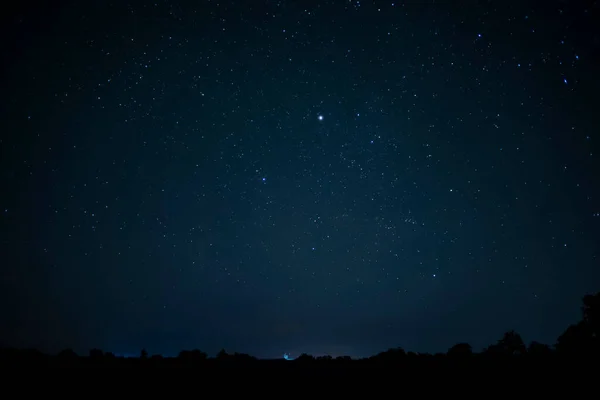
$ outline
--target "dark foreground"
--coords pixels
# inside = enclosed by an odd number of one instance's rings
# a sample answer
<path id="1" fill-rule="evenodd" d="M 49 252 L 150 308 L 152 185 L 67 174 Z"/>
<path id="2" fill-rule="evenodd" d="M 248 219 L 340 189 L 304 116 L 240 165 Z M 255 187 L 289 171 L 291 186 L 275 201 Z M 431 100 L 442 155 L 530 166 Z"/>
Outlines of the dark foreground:
<path id="1" fill-rule="evenodd" d="M 0 368 L 8 367 L 14 368 L 103 369 L 199 369 L 217 371 L 252 370 L 270 370 L 274 372 L 341 373 L 363 372 L 383 370 L 422 372 L 440 372 L 449 373 L 468 372 L 483 372 L 498 373 L 502 371 L 515 373 L 536 371 L 540 372 L 584 370 L 588 369 L 598 371 L 600 357 L 596 354 L 586 353 L 564 355 L 551 351 L 538 354 L 533 353 L 511 354 L 470 353 L 459 354 L 443 353 L 433 355 L 427 354 L 407 353 L 400 349 L 392 349 L 372 357 L 361 359 L 352 359 L 348 357 L 313 357 L 306 354 L 295 360 L 275 359 L 259 359 L 243 354 L 229 354 L 223 353 L 214 358 L 208 358 L 205 354 L 198 351 L 183 352 L 177 357 L 148 356 L 132 357 L 118 357 L 110 353 L 103 353 L 94 349 L 89 356 L 79 356 L 71 352 L 63 352 L 58 355 L 47 355 L 34 350 L 5 349 L 0 351 Z"/>
<path id="2" fill-rule="evenodd" d="M 38 390 L 44 386 L 24 384 L 31 381 L 37 383 L 36 372 L 51 370 L 55 372 L 39 374 L 55 384 L 57 376 L 76 390 L 78 384 L 94 385 L 98 389 L 118 390 L 119 384 L 126 388 L 138 386 L 140 391 L 152 390 L 155 386 L 163 386 L 176 379 L 184 386 L 201 384 L 201 394 L 206 394 L 205 390 L 212 390 L 214 395 L 228 394 L 232 391 L 243 392 L 250 382 L 260 387 L 261 393 L 288 397 L 289 393 L 307 388 L 343 390 L 366 386 L 373 390 L 378 386 L 401 385 L 394 394 L 422 395 L 427 391 L 444 390 L 451 386 L 463 390 L 477 388 L 478 395 L 488 397 L 507 390 L 515 396 L 550 394 L 578 398 L 598 392 L 598 374 L 600 370 L 600 293 L 583 296 L 582 318 L 579 322 L 571 325 L 560 335 L 554 345 L 532 342 L 527 346 L 516 331 L 507 331 L 500 340 L 478 353 L 474 352 L 468 343 L 457 343 L 445 353 L 421 354 L 394 348 L 364 359 L 316 357 L 305 354 L 293 360 L 276 359 L 272 360 L 258 359 L 250 355 L 237 353 L 231 354 L 222 349 L 214 358 L 199 350 L 184 350 L 176 357 L 151 356 L 143 349 L 138 357 L 121 357 L 94 348 L 84 357 L 68 349 L 52 356 L 36 350 L 0 349 L 0 366 L 7 385 L 16 384 L 21 388 Z M 175 369 L 196 370 L 185 374 L 170 374 Z M 21 379 L 11 379 L 11 374 L 20 375 Z M 111 370 L 115 371 L 91 372 L 96 370 Z M 584 392 L 590 386 L 592 391 Z"/>
<path id="3" fill-rule="evenodd" d="M 24 395 L 30 391 L 34 396 L 41 389 L 46 396 L 56 392 L 64 396 L 93 392 L 94 396 L 144 397 L 168 396 L 172 398 L 186 396 L 197 391 L 198 397 L 253 395 L 276 397 L 302 396 L 379 398 L 390 396 L 454 396 L 455 391 L 463 398 L 468 395 L 481 396 L 555 397 L 567 395 L 571 398 L 582 398 L 598 390 L 597 378 L 600 358 L 592 355 L 526 354 L 513 355 L 476 353 L 457 355 L 448 354 L 428 355 L 390 351 L 367 359 L 357 360 L 304 357 L 294 360 L 260 360 L 244 355 L 223 355 L 213 358 L 204 358 L 202 353 L 196 354 L 199 358 L 184 354 L 174 358 L 154 357 L 120 358 L 107 353 L 82 357 L 66 354 L 50 356 L 34 352 L 4 351 L 0 359 L 5 391 L 15 393 L 14 388 Z"/>

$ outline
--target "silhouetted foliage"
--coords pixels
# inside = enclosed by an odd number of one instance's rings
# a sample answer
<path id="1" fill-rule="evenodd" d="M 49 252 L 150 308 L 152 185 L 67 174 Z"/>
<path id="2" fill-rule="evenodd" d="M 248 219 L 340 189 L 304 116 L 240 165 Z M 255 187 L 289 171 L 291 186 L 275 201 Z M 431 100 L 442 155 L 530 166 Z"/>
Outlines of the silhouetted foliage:
<path id="1" fill-rule="evenodd" d="M 102 350 L 98 349 L 91 349 L 89 352 L 89 357 L 92 359 L 96 359 L 98 360 L 103 358 L 104 354 L 104 353 Z"/>
<path id="2" fill-rule="evenodd" d="M 397 348 L 393 348 L 378 354 L 371 358 L 380 361 L 393 361 L 397 360 L 406 356 L 406 352 L 401 348 L 399 347 Z"/>
<path id="3" fill-rule="evenodd" d="M 229 356 L 225 349 L 221 349 L 217 355 L 216 358 L 222 360 L 224 360 L 228 358 Z"/>
<path id="4" fill-rule="evenodd" d="M 53 356 L 46 355 L 36 350 L 26 349 L 0 349 L 0 362 L 14 366 L 39 364 L 63 366 L 89 366 L 100 365 L 105 366 L 120 365 L 135 366 L 139 365 L 150 366 L 210 366 L 215 367 L 237 365 L 255 365 L 273 366 L 278 369 L 283 368 L 300 368 L 305 369 L 315 365 L 322 369 L 371 366 L 377 365 L 394 366 L 411 366 L 406 371 L 418 370 L 422 367 L 429 369 L 433 367 L 448 368 L 471 365 L 477 368 L 487 365 L 497 366 L 503 362 L 511 362 L 510 372 L 517 365 L 554 368 L 563 364 L 571 366 L 571 362 L 563 363 L 568 357 L 600 357 L 599 344 L 600 322 L 600 294 L 583 296 L 582 319 L 578 323 L 570 325 L 558 338 L 554 349 L 547 345 L 534 341 L 527 347 L 519 334 L 512 330 L 505 333 L 502 338 L 479 353 L 475 353 L 469 343 L 459 343 L 451 347 L 446 353 L 426 354 L 405 351 L 399 347 L 386 350 L 371 357 L 360 359 L 352 359 L 347 356 L 341 356 L 334 359 L 328 355 L 316 357 L 304 353 L 294 360 L 260 360 L 250 355 L 236 352 L 229 355 L 223 348 L 213 359 L 198 349 L 181 351 L 177 357 L 164 357 L 160 355 L 153 355 L 150 359 L 146 350 L 142 349 L 138 358 L 119 357 L 99 349 L 91 349 L 87 357 L 78 356 L 72 349 L 66 349 Z"/>
<path id="5" fill-rule="evenodd" d="M 485 351 L 486 353 L 494 355 L 511 356 L 515 356 L 522 355 L 526 353 L 526 346 L 520 335 L 513 330 L 505 333 L 502 339 L 501 339 L 495 344 L 488 347 Z"/>
<path id="6" fill-rule="evenodd" d="M 593 338 L 590 326 L 583 321 L 579 322 L 580 323 L 570 325 L 565 332 L 558 337 L 556 347 L 557 351 L 565 354 L 578 355 L 584 355 L 589 352 L 593 345 Z"/>
<path id="7" fill-rule="evenodd" d="M 472 356 L 473 353 L 471 345 L 467 343 L 458 343 L 450 348 L 447 353 L 448 356 L 455 357 L 463 357 L 463 358 Z"/>
<path id="8" fill-rule="evenodd" d="M 61 359 L 66 361 L 73 360 L 77 359 L 78 356 L 77 355 L 72 349 L 65 349 L 58 353 L 57 357 Z"/>
<path id="9" fill-rule="evenodd" d="M 312 356 L 305 353 L 303 353 L 294 361 L 302 363 L 303 362 L 310 362 L 315 361 L 315 358 Z"/>
<path id="10" fill-rule="evenodd" d="M 535 341 L 532 341 L 529 346 L 527 352 L 529 355 L 534 356 L 547 356 L 552 354 L 552 349 L 547 344 L 543 344 Z"/>
<path id="11" fill-rule="evenodd" d="M 600 355 L 600 292 L 594 295 L 587 295 L 583 297 L 582 316 L 582 320 L 575 324 L 570 325 L 563 334 L 559 336 L 555 347 L 559 353 L 567 355 L 580 356 L 595 356 Z"/>
<path id="12" fill-rule="evenodd" d="M 600 328 L 600 292 L 594 295 L 585 295 L 583 298 L 583 308 L 582 306 L 583 322 L 592 328 L 593 332 L 597 335 Z"/>

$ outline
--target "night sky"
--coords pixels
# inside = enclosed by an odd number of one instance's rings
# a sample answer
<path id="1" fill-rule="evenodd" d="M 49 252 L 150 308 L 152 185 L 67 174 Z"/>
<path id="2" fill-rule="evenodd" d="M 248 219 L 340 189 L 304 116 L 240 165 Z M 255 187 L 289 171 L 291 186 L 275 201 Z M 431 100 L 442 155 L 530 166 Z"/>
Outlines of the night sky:
<path id="1" fill-rule="evenodd" d="M 38 348 L 52 353 L 68 347 L 83 353 L 94 347 L 121 354 L 139 354 L 140 348 L 167 355 L 196 347 L 212 355 L 222 348 L 268 358 L 301 353 L 365 356 L 393 347 L 422 352 L 445 351 L 456 342 L 468 342 L 477 350 L 498 340 L 506 330 L 516 329 L 525 339 L 552 344 L 568 325 L 579 320 L 582 295 L 600 290 L 599 246 L 600 230 L 600 80 L 598 73 L 600 54 L 600 5 L 594 2 L 541 1 L 455 2 L 411 1 L 198 1 L 186 3 L 157 0 L 148 2 L 75 1 L 58 6 L 21 3 L 2 16 L 0 123 L 0 345 Z"/>

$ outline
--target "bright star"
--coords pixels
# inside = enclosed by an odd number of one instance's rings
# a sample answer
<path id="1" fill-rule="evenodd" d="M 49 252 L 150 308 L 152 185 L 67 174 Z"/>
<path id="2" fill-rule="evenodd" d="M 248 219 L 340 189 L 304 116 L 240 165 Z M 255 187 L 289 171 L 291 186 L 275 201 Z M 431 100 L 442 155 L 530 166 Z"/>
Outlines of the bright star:
<path id="1" fill-rule="evenodd" d="M 323 115 L 319 115 L 318 118 L 319 121 L 322 121 L 324 119 Z"/>

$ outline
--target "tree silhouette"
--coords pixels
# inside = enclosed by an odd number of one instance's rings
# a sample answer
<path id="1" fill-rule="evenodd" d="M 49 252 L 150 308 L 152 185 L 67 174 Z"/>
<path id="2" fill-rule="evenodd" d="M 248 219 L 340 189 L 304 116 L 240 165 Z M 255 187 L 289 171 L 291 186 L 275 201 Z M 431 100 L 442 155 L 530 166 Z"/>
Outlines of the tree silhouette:
<path id="1" fill-rule="evenodd" d="M 584 321 L 597 329 L 600 324 L 600 292 L 594 294 L 588 294 L 583 297 L 583 308 L 582 306 L 583 319 Z"/>
<path id="2" fill-rule="evenodd" d="M 379 353 L 370 359 L 385 363 L 389 362 L 393 362 L 404 359 L 408 356 L 407 355 L 404 349 L 400 347 L 392 348 L 385 351 Z"/>
<path id="3" fill-rule="evenodd" d="M 298 362 L 311 362 L 315 360 L 315 358 L 311 355 L 304 353 L 303 353 L 295 360 Z"/>
<path id="4" fill-rule="evenodd" d="M 581 320 L 569 326 L 557 339 L 555 351 L 547 345 L 533 341 L 527 348 L 520 335 L 513 330 L 504 333 L 501 339 L 488 347 L 481 354 L 475 354 L 468 343 L 462 342 L 450 347 L 446 353 L 427 354 L 404 351 L 401 347 L 391 348 L 368 358 L 354 359 L 344 355 L 334 359 L 327 354 L 316 358 L 306 353 L 302 354 L 293 362 L 283 362 L 279 359 L 273 360 L 260 360 L 250 355 L 236 352 L 229 354 L 223 349 L 212 359 L 198 349 L 181 351 L 177 357 L 154 355 L 149 359 L 148 352 L 143 348 L 137 359 L 128 357 L 115 357 L 113 353 L 94 348 L 89 351 L 89 355 L 80 357 L 70 349 L 63 350 L 55 356 L 50 356 L 34 349 L 22 349 L 0 348 L 0 362 L 7 366 L 24 365 L 47 365 L 84 367 L 97 365 L 102 366 L 187 366 L 200 364 L 204 367 L 219 366 L 270 366 L 283 369 L 300 367 L 309 370 L 313 365 L 324 371 L 339 368 L 343 371 L 352 371 L 347 365 L 388 366 L 399 366 L 408 370 L 423 371 L 422 366 L 428 373 L 436 368 L 473 367 L 477 368 L 508 361 L 511 368 L 521 365 L 527 366 L 546 367 L 553 371 L 562 366 L 572 367 L 578 365 L 586 366 L 593 365 L 600 353 L 600 294 L 582 296 Z M 578 360 L 588 357 L 586 361 L 578 364 Z"/>
<path id="5" fill-rule="evenodd" d="M 470 344 L 466 343 L 458 343 L 450 348 L 447 353 L 448 356 L 455 357 L 468 357 L 472 355 L 472 348 Z"/>
<path id="6" fill-rule="evenodd" d="M 58 353 L 58 357 L 64 360 L 72 360 L 77 359 L 78 356 L 77 355 L 72 349 L 64 349 Z"/>
<path id="7" fill-rule="evenodd" d="M 90 359 L 94 359 L 99 360 L 97 359 L 102 359 L 104 355 L 104 352 L 101 350 L 96 348 L 89 350 L 89 355 Z"/>
<path id="8" fill-rule="evenodd" d="M 505 333 L 502 339 L 501 339 L 495 344 L 490 346 L 486 349 L 486 353 L 491 354 L 511 356 L 522 355 L 526 353 L 526 348 L 525 344 L 520 335 L 513 330 L 512 330 Z"/>
<path id="9" fill-rule="evenodd" d="M 219 360 L 224 360 L 228 358 L 229 358 L 229 354 L 224 350 L 226 349 L 221 349 L 218 353 L 216 357 Z"/>
<path id="10" fill-rule="evenodd" d="M 140 358 L 143 359 L 147 359 L 148 357 L 148 351 L 147 353 L 146 349 L 142 349 L 140 353 Z"/>
<path id="11" fill-rule="evenodd" d="M 588 326 L 593 337 L 596 338 L 600 337 L 600 292 L 594 295 L 585 295 L 583 298 L 583 308 L 582 306 L 583 322 Z"/>
<path id="12" fill-rule="evenodd" d="M 570 325 L 557 339 L 556 347 L 557 351 L 563 354 L 567 354 L 579 356 L 590 355 L 588 356 L 600 354 L 600 292 L 593 295 L 585 295 L 582 300 L 583 304 L 581 309 L 582 313 L 582 320 L 575 324 Z"/>
<path id="13" fill-rule="evenodd" d="M 551 354 L 552 352 L 551 348 L 547 344 L 543 344 L 535 341 L 532 341 L 529 346 L 528 349 L 527 353 L 530 355 L 535 356 L 546 356 Z"/>

